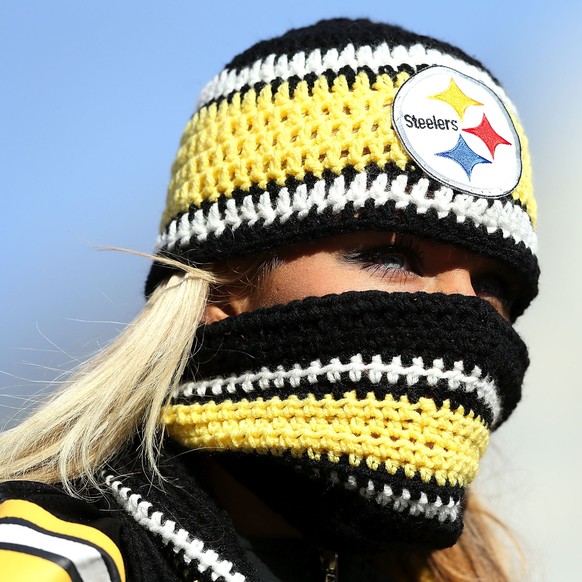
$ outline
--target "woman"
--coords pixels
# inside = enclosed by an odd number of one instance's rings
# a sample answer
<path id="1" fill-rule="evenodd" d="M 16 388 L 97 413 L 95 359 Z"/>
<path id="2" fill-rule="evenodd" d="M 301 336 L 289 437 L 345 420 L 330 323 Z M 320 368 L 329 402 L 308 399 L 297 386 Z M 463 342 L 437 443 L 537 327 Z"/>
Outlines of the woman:
<path id="1" fill-rule="evenodd" d="M 498 83 L 479 62 L 445 43 L 392 26 L 361 20 L 338 19 L 321 22 L 257 44 L 238 56 L 203 89 L 198 110 L 186 128 L 173 170 L 155 261 L 146 285 L 147 304 L 135 321 L 45 406 L 0 440 L 5 463 L 0 491 L 0 561 L 10 580 L 480 580 L 508 580 L 507 565 L 495 532 L 496 524 L 467 492 L 492 430 L 506 420 L 519 400 L 528 351 L 511 325 L 537 294 L 535 212 L 527 145 L 513 106 Z"/>

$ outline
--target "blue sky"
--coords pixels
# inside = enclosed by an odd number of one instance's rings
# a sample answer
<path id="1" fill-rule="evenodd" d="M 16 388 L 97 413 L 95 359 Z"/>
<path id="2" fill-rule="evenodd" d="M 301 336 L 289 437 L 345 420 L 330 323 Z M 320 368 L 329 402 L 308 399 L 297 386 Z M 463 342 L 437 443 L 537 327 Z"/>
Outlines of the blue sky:
<path id="1" fill-rule="evenodd" d="M 531 550 L 536 579 L 566 580 L 581 537 L 573 523 L 582 517 L 580 508 L 553 512 L 545 506 L 580 479 L 580 469 L 569 459 L 581 440 L 575 411 L 567 403 L 577 397 L 581 382 L 576 367 L 582 320 L 577 290 L 582 282 L 577 267 L 582 244 L 578 219 L 582 210 L 578 192 L 580 112 L 581 3 L 560 0 L 548 3 L 512 2 L 417 2 L 361 1 L 227 2 L 104 0 L 97 2 L 4 0 L 0 6 L 0 61 L 3 83 L 0 92 L 0 207 L 4 247 L 0 296 L 0 420 L 9 419 L 25 399 L 107 341 L 140 309 L 147 261 L 132 256 L 95 250 L 98 245 L 118 246 L 148 252 L 153 248 L 171 164 L 183 126 L 193 110 L 198 90 L 235 54 L 256 41 L 329 16 L 366 16 L 402 25 L 456 44 L 488 65 L 505 86 L 519 110 L 531 142 L 540 210 L 542 296 L 520 326 L 530 344 L 534 365 L 528 379 L 523 407 L 516 413 L 514 428 L 500 429 L 496 447 L 514 468 L 506 478 L 514 492 L 500 496 L 500 510 L 522 533 Z M 571 540 L 558 544 L 553 531 Z M 535 512 L 549 525 L 543 531 Z"/>

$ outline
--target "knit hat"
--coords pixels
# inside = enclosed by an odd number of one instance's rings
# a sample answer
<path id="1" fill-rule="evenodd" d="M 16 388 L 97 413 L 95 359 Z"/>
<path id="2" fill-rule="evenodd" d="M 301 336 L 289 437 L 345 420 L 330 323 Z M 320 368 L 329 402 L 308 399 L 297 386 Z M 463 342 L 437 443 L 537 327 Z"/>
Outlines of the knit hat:
<path id="1" fill-rule="evenodd" d="M 523 284 L 511 315 L 518 317 L 536 295 L 539 275 L 534 228 L 536 216 L 527 143 L 514 107 L 497 80 L 479 62 L 449 44 L 393 26 L 364 20 L 334 19 L 290 31 L 280 37 L 260 42 L 234 58 L 202 91 L 197 110 L 186 127 L 173 168 L 156 253 L 197 265 L 243 256 L 305 240 L 360 230 L 377 230 L 412 234 L 456 245 L 510 265 Z M 168 267 L 155 263 L 145 284 L 148 295 L 169 274 Z"/>

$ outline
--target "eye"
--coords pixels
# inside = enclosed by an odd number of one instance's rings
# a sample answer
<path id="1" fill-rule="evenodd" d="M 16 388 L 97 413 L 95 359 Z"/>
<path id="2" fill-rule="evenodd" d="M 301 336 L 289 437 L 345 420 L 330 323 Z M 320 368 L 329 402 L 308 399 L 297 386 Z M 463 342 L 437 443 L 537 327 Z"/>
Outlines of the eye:
<path id="1" fill-rule="evenodd" d="M 497 273 L 487 273 L 474 277 L 472 284 L 476 295 L 486 300 L 501 313 L 507 316 L 510 314 L 513 305 L 518 292 L 517 283 L 508 279 L 502 275 Z"/>
<path id="2" fill-rule="evenodd" d="M 420 250 L 413 245 L 412 241 L 401 241 L 392 243 L 375 246 L 368 248 L 352 250 L 344 253 L 343 258 L 346 262 L 357 265 L 375 275 L 383 277 L 392 276 L 405 276 L 414 275 L 419 273 L 420 258 Z"/>

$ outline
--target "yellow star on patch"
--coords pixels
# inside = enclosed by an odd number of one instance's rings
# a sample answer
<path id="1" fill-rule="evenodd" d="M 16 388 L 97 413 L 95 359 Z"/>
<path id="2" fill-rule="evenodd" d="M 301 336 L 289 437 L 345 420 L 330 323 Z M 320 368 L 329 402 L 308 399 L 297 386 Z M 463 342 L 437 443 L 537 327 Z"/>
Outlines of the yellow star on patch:
<path id="1" fill-rule="evenodd" d="M 468 107 L 475 105 L 483 105 L 483 104 L 467 96 L 458 86 L 455 81 L 451 77 L 448 88 L 444 91 L 435 95 L 429 97 L 429 98 L 442 101 L 454 108 L 461 120 L 462 120 L 465 112 Z"/>

